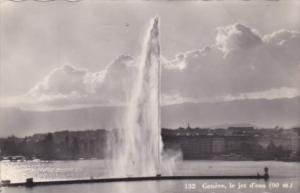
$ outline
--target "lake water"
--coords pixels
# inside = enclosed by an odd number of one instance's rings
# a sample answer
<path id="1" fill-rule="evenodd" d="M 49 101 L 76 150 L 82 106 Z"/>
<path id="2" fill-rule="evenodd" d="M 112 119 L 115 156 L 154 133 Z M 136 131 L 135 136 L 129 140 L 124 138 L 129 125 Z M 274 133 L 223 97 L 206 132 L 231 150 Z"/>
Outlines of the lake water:
<path id="1" fill-rule="evenodd" d="M 268 165 L 270 172 L 270 179 L 266 182 L 262 180 L 182 180 L 135 182 L 124 182 L 102 183 L 89 184 L 67 185 L 43 186 L 39 186 L 31 188 L 21 187 L 2 187 L 1 191 L 5 193 L 81 193 L 163 193 L 261 193 L 299 193 L 300 189 L 300 163 L 289 162 L 267 161 L 258 162 L 248 161 L 184 161 L 178 163 L 173 175 L 255 175 L 258 173 L 263 174 L 263 168 Z M 83 160 L 81 161 L 37 161 L 15 162 L 1 162 L 1 179 L 5 180 L 9 179 L 13 182 L 23 182 L 28 178 L 33 177 L 35 181 L 65 180 L 70 179 L 82 179 L 107 177 L 108 169 L 108 162 L 101 160 Z"/>

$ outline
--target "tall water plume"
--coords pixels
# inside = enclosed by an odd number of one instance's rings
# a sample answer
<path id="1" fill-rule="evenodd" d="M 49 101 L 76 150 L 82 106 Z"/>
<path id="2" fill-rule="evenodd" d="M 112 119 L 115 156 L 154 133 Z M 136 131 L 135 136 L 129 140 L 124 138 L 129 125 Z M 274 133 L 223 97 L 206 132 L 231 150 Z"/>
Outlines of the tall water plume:
<path id="1" fill-rule="evenodd" d="M 143 50 L 141 60 L 138 64 L 137 75 L 126 111 L 124 125 L 121 129 L 117 131 L 116 146 L 113 155 L 114 174 L 121 176 L 153 176 L 160 172 L 160 158 L 161 146 L 160 123 L 160 55 L 159 32 L 159 22 L 157 17 L 151 21 L 151 24 L 144 41 Z"/>

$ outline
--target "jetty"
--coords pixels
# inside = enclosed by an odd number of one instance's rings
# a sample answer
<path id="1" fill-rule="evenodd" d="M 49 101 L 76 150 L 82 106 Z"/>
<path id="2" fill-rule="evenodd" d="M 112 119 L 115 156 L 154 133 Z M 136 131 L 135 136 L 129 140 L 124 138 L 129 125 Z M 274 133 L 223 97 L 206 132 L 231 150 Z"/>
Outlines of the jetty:
<path id="1" fill-rule="evenodd" d="M 16 183 L 12 183 L 11 184 L 9 180 L 6 180 L 2 181 L 2 186 L 11 187 L 21 186 L 30 187 L 38 186 L 53 185 L 79 184 L 88 183 L 101 183 L 122 182 L 144 181 L 152 181 L 173 180 L 201 180 L 205 179 L 207 180 L 212 179 L 210 180 L 219 179 L 259 179 L 268 180 L 270 176 L 269 176 L 267 167 L 264 168 L 265 173 L 262 175 L 259 174 L 255 175 L 231 175 L 225 176 L 227 175 L 217 176 L 163 176 L 159 174 L 155 176 L 137 177 L 127 177 L 113 178 L 85 179 L 72 180 L 50 181 L 44 181 L 36 182 L 31 178 L 26 179 L 26 182 Z"/>

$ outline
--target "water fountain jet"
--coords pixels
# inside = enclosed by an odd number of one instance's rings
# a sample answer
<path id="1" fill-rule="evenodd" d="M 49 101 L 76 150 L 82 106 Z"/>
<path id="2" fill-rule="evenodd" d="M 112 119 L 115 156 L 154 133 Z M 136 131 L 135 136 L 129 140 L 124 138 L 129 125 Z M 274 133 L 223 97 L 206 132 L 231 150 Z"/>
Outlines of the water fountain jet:
<path id="1" fill-rule="evenodd" d="M 160 55 L 159 32 L 159 20 L 156 16 L 152 21 L 149 29 L 144 41 L 142 57 L 139 63 L 138 62 L 136 79 L 134 83 L 129 103 L 126 110 L 125 116 L 124 127 L 117 132 L 117 144 L 113 154 L 113 169 L 115 174 L 119 176 L 153 176 L 160 172 L 160 154 L 161 150 L 160 119 Z"/>

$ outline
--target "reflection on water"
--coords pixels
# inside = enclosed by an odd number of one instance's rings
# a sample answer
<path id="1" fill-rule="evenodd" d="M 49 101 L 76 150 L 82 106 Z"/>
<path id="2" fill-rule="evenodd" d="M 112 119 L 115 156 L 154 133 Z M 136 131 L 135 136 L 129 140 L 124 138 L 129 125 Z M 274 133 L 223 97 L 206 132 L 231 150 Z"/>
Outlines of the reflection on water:
<path id="1" fill-rule="evenodd" d="M 267 183 L 262 180 L 194 180 L 160 181 L 134 182 L 106 183 L 89 184 L 67 185 L 49 186 L 29 188 L 20 187 L 16 188 L 2 188 L 2 192 L 9 193 L 51 193 L 55 192 L 78 193 L 84 192 L 89 193 L 99 192 L 104 193 L 126 193 L 147 192 L 151 193 L 155 192 L 160 193 L 180 193 L 187 192 L 192 193 L 197 192 L 214 193 L 259 193 L 268 192 L 273 193 L 278 192 L 298 193 L 300 189 L 299 185 L 300 177 L 300 163 L 276 162 L 250 162 L 252 161 L 240 162 L 208 161 L 185 161 L 179 163 L 174 174 L 180 175 L 254 175 L 258 172 L 263 173 L 263 167 L 268 166 L 270 170 L 271 179 Z M 100 160 L 84 160 L 80 161 L 72 161 L 32 162 L 1 162 L 1 176 L 2 180 L 9 179 L 13 182 L 25 181 L 26 178 L 32 177 L 37 181 L 76 179 L 80 178 L 101 177 L 105 177 L 108 169 L 106 161 Z M 187 189 L 189 183 L 195 185 L 195 189 Z M 229 183 L 234 184 L 235 188 L 229 189 Z M 225 185 L 227 189 L 218 187 L 218 184 Z"/>
<path id="2" fill-rule="evenodd" d="M 70 179 L 85 179 L 90 178 L 101 177 L 105 176 L 106 172 L 106 161 L 100 160 L 82 160 L 78 161 L 37 161 L 15 162 L 1 162 L 1 180 L 11 180 L 11 182 L 24 182 L 28 178 L 33 177 L 35 181 L 63 180 Z"/>

